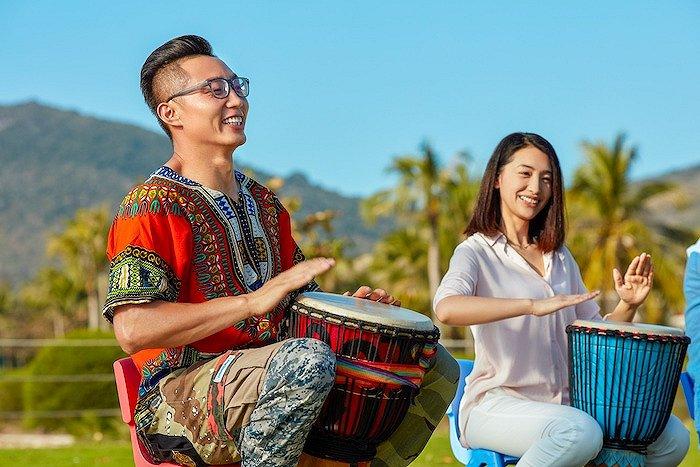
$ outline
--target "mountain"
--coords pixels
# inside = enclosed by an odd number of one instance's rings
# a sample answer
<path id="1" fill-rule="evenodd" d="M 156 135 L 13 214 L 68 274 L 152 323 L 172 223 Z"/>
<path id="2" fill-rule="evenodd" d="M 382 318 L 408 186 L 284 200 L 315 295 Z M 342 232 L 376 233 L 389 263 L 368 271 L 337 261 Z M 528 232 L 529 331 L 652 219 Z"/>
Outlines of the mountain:
<path id="1" fill-rule="evenodd" d="M 666 182 L 675 185 L 677 189 L 665 194 L 659 195 L 650 200 L 647 206 L 651 213 L 651 220 L 656 223 L 661 223 L 693 229 L 700 235 L 700 164 L 680 170 L 673 171 L 654 178 L 653 180 Z"/>
<path id="2" fill-rule="evenodd" d="M 131 186 L 141 181 L 170 156 L 170 144 L 166 136 L 136 126 L 87 116 L 74 111 L 58 109 L 35 102 L 0 107 L 0 283 L 4 280 L 17 284 L 29 278 L 45 260 L 44 245 L 47 232 L 60 228 L 63 221 L 72 217 L 76 209 L 106 203 L 114 208 Z M 367 253 L 379 238 L 394 227 L 393 221 L 386 219 L 372 227 L 365 226 L 359 215 L 360 198 L 345 196 L 313 184 L 303 173 L 295 173 L 286 178 L 279 192 L 281 197 L 295 197 L 302 201 L 301 209 L 294 214 L 298 221 L 312 212 L 329 209 L 339 213 L 334 221 L 335 235 L 350 239 L 350 254 Z M 658 176 L 654 179 L 670 182 L 678 186 L 675 192 L 653 198 L 648 206 L 651 224 L 663 223 L 690 228 L 700 232 L 700 164 L 683 170 Z M 264 183 L 273 175 L 254 169 L 254 177 Z"/>
<path id="3" fill-rule="evenodd" d="M 132 125 L 86 116 L 74 111 L 58 109 L 35 102 L 9 106 L 0 106 L 0 279 L 16 284 L 29 278 L 45 260 L 44 245 L 47 232 L 57 229 L 79 208 L 105 203 L 114 208 L 131 186 L 141 181 L 170 156 L 169 140 L 163 135 Z M 315 185 L 302 174 L 297 173 L 288 178 L 279 192 L 280 196 L 294 196 L 302 201 L 301 209 L 294 215 L 299 220 L 314 211 L 330 209 L 339 212 L 334 224 L 335 230 L 351 240 L 351 254 L 369 251 L 372 245 L 392 225 L 366 227 L 359 216 L 359 198 L 347 197 Z M 263 183 L 272 175 L 255 170 L 254 177 Z"/>

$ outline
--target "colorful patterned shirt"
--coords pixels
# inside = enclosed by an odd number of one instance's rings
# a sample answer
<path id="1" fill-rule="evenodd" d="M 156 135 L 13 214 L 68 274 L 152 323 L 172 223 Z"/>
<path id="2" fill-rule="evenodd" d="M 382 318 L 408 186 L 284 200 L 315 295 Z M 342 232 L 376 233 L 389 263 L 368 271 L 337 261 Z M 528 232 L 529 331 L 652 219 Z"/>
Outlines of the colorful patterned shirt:
<path id="1" fill-rule="evenodd" d="M 199 303 L 215 298 L 250 293 L 281 272 L 305 259 L 292 236 L 290 216 L 278 199 L 269 189 L 236 170 L 235 176 L 240 188 L 237 204 L 224 194 L 183 177 L 164 165 L 124 197 L 110 229 L 106 254 L 110 260 L 108 291 L 102 315 L 111 322 L 116 306 L 160 301 Z M 270 313 L 264 316 L 248 318 L 199 341 L 177 348 L 142 350 L 131 356 L 142 373 L 141 394 L 154 387 L 161 378 L 174 370 L 231 349 L 261 346 L 278 341 L 287 309 L 292 297 L 288 296 Z M 311 283 L 304 290 L 317 290 L 316 283 Z"/>

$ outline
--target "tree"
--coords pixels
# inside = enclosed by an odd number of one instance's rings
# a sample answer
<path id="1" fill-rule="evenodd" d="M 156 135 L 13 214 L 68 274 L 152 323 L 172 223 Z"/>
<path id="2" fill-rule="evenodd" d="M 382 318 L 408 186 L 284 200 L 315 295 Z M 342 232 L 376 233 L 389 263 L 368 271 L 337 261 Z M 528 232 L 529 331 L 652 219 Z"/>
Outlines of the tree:
<path id="1" fill-rule="evenodd" d="M 84 305 L 86 297 L 84 284 L 74 282 L 74 278 L 62 271 L 53 267 L 44 267 L 37 274 L 34 279 L 24 286 L 20 293 L 21 300 L 25 309 L 42 311 L 48 315 L 53 323 L 53 333 L 55 338 L 63 338 L 67 331 L 66 320 L 74 322 L 77 316 L 77 311 Z"/>
<path id="2" fill-rule="evenodd" d="M 320 257 L 326 257 L 335 258 L 336 266 L 316 279 L 322 289 L 331 292 L 341 292 L 346 290 L 354 292 L 358 285 L 359 274 L 354 261 L 347 257 L 346 250 L 348 243 L 345 238 L 334 238 L 333 222 L 339 214 L 337 211 L 329 210 L 312 212 L 300 221 L 292 219 L 293 236 L 298 242 L 302 250 L 307 258 Z M 298 213 L 302 206 L 299 197 L 286 197 L 280 200 L 291 215 Z M 266 185 L 275 192 L 279 191 L 284 185 L 285 181 L 281 178 L 276 177 L 267 180 Z"/>
<path id="3" fill-rule="evenodd" d="M 3 323 L 0 327 L 0 336 L 2 336 L 2 330 L 7 329 L 7 325 L 2 321 L 5 321 L 11 313 L 15 305 L 14 301 L 15 301 L 10 287 L 7 283 L 0 281 L 0 323 Z"/>
<path id="4" fill-rule="evenodd" d="M 418 298 L 422 294 L 416 287 L 424 289 L 428 299 L 425 305 L 431 310 L 430 300 L 436 293 L 442 274 L 446 268 L 446 261 L 465 227 L 471 211 L 477 188 L 475 182 L 470 179 L 466 153 L 459 153 L 450 167 L 441 166 L 437 155 L 428 143 L 423 143 L 419 156 L 410 155 L 395 157 L 387 171 L 400 176 L 396 187 L 379 192 L 366 200 L 362 207 L 363 215 L 370 223 L 383 216 L 396 216 L 403 232 L 390 234 L 376 247 L 375 254 L 380 258 L 387 258 L 387 263 L 383 267 L 396 270 L 387 274 L 406 277 L 406 281 L 398 280 L 392 283 L 392 294 Z M 394 256 L 396 247 L 405 248 L 410 246 L 413 253 L 425 252 L 424 274 L 417 274 L 414 267 L 408 268 Z M 447 328 L 432 317 L 444 333 Z M 423 260 L 416 257 L 413 264 L 420 264 Z M 427 279 L 421 286 L 421 278 Z"/>
<path id="5" fill-rule="evenodd" d="M 107 261 L 105 253 L 110 218 L 108 207 L 104 206 L 77 210 L 73 218 L 68 221 L 62 231 L 50 235 L 47 241 L 47 253 L 50 258 L 58 261 L 61 266 L 62 273 L 75 284 L 79 284 L 85 294 L 87 308 L 89 329 L 97 329 L 102 321 L 100 307 L 103 302 L 106 289 L 106 273 Z"/>
<path id="6" fill-rule="evenodd" d="M 682 272 L 678 265 L 682 263 L 683 252 L 682 245 L 690 244 L 694 238 L 692 232 L 664 225 L 651 225 L 647 220 L 645 208 L 646 202 L 653 197 L 673 189 L 673 185 L 656 181 L 640 184 L 632 182 L 630 175 L 631 169 L 638 156 L 637 147 L 625 147 L 625 135 L 619 134 L 610 146 L 602 142 L 582 144 L 586 160 L 575 172 L 573 186 L 568 194 L 570 199 L 572 236 L 569 245 L 574 253 L 582 262 L 582 272 L 584 281 L 589 288 L 602 290 L 601 308 L 603 313 L 611 312 L 615 301 L 611 271 L 615 267 L 623 270 L 634 257 L 644 251 L 652 255 L 655 271 L 653 293 L 645 303 L 645 320 L 651 322 L 664 322 L 664 309 L 670 306 L 680 310 L 683 300 L 681 286 Z"/>

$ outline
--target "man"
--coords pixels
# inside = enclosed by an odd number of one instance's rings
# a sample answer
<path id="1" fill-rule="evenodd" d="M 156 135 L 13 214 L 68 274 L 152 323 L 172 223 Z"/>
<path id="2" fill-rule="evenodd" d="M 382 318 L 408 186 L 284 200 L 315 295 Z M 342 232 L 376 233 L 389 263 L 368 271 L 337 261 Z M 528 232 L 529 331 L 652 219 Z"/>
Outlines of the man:
<path id="1" fill-rule="evenodd" d="M 700 434 L 700 238 L 698 241 L 687 249 L 687 253 L 688 257 L 686 265 L 684 281 L 684 292 L 686 301 L 685 320 L 686 333 L 691 339 L 688 351 L 688 363 L 687 370 L 695 383 L 694 405 L 695 421 L 695 429 Z"/>
<path id="2" fill-rule="evenodd" d="M 221 464 L 241 460 L 244 466 L 296 466 L 308 432 L 333 384 L 336 358 L 327 345 L 314 339 L 283 339 L 281 327 L 294 294 L 319 288 L 313 279 L 335 264 L 329 257 L 306 260 L 292 237 L 290 216 L 270 190 L 234 169 L 233 151 L 245 142 L 249 84 L 213 54 L 210 44 L 199 36 L 183 36 L 165 43 L 149 56 L 141 70 L 141 87 L 146 101 L 173 143 L 173 156 L 147 180 L 133 189 L 123 200 L 110 230 L 107 253 L 110 260 L 109 288 L 103 315 L 114 324 L 116 339 L 143 372 L 135 418 L 139 437 L 156 461 L 172 460 L 185 465 Z M 396 436 L 381 446 L 375 465 L 405 465 L 420 452 L 454 393 L 459 372 L 455 361 L 440 347 L 434 368 L 427 373 L 420 393 Z M 352 295 L 393 304 L 396 300 L 383 290 L 362 286 Z"/>

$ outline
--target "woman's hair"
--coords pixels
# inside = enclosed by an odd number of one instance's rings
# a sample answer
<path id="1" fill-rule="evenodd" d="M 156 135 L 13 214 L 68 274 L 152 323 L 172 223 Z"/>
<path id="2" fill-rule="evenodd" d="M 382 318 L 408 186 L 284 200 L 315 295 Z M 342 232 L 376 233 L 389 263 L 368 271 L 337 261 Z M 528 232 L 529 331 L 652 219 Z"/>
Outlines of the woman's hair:
<path id="1" fill-rule="evenodd" d="M 474 211 L 464 234 L 471 235 L 477 232 L 492 236 L 499 232 L 501 227 L 501 213 L 500 192 L 495 185 L 502 168 L 511 161 L 514 153 L 523 148 L 531 146 L 537 148 L 547 155 L 552 171 L 552 191 L 550 199 L 540 212 L 529 222 L 529 236 L 531 240 L 536 240 L 540 249 L 545 252 L 554 251 L 564 243 L 565 233 L 564 204 L 564 197 L 562 176 L 559 161 L 553 146 L 545 138 L 533 133 L 523 133 L 519 132 L 510 134 L 501 140 L 495 149 L 488 163 L 483 176 L 478 197 Z"/>
<path id="2" fill-rule="evenodd" d="M 210 43 L 202 37 L 194 35 L 185 35 L 170 40 L 153 51 L 143 64 L 140 76 L 140 87 L 146 103 L 153 114 L 157 116 L 157 107 L 160 102 L 167 97 L 163 94 L 172 86 L 182 86 L 188 79 L 186 72 L 177 65 L 178 61 L 186 57 L 199 55 L 214 56 Z M 166 125 L 158 117 L 158 122 L 169 137 L 172 135 Z"/>

